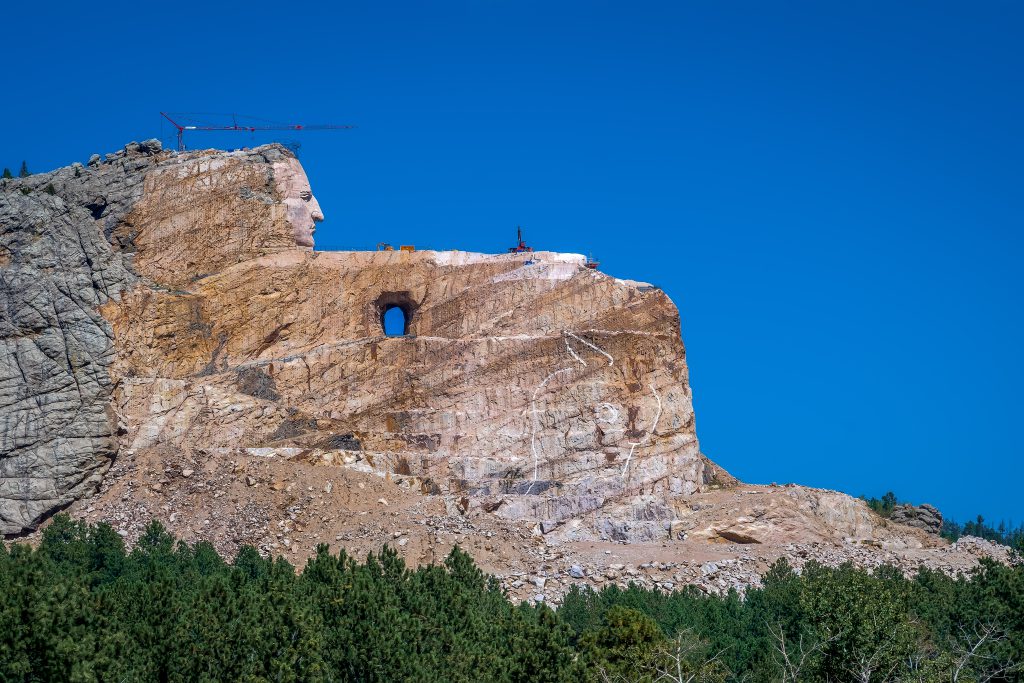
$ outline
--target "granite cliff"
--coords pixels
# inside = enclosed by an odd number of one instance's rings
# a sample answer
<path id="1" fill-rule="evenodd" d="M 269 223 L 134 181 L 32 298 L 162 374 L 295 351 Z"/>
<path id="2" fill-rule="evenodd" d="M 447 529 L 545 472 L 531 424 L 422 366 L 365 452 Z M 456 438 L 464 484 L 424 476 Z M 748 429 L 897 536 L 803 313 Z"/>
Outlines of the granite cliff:
<path id="1" fill-rule="evenodd" d="M 677 308 L 659 288 L 589 270 L 580 255 L 543 252 L 491 255 L 452 251 L 314 252 L 314 225 L 323 217 L 298 160 L 280 145 L 237 151 L 168 152 L 150 140 L 99 159 L 0 185 L 0 531 L 8 535 L 29 532 L 57 509 L 112 522 L 130 541 L 154 515 L 182 536 L 212 540 L 227 553 L 240 543 L 306 554 L 321 540 L 364 548 L 400 538 L 412 561 L 431 561 L 447 542 L 441 531 L 463 534 L 485 566 L 510 567 L 543 546 L 578 543 L 699 543 L 773 547 L 800 541 L 918 549 L 943 545 L 925 532 L 882 520 L 849 496 L 798 487 L 743 487 L 700 453 Z M 386 336 L 381 319 L 395 306 L 406 315 L 406 335 Z"/>
<path id="2" fill-rule="evenodd" d="M 660 537 L 673 516 L 671 497 L 691 495 L 710 479 L 710 468 L 699 453 L 677 310 L 658 288 L 587 270 L 580 255 L 545 253 L 488 255 L 451 251 L 313 252 L 312 232 L 321 214 L 300 166 L 284 149 L 272 146 L 251 151 L 169 154 L 152 141 L 92 163 L 9 183 L 3 194 L 4 278 L 3 475 L 0 510 L 6 534 L 30 528 L 49 512 L 92 491 L 116 454 L 131 457 L 153 450 L 203 454 L 214 459 L 250 454 L 333 465 L 358 464 L 395 478 L 407 478 L 426 494 L 441 494 L 464 512 L 474 506 L 506 518 L 537 520 L 549 528 L 589 515 L 592 528 L 623 537 Z M 389 307 L 401 307 L 407 319 L 407 336 L 385 337 L 381 317 Z"/>

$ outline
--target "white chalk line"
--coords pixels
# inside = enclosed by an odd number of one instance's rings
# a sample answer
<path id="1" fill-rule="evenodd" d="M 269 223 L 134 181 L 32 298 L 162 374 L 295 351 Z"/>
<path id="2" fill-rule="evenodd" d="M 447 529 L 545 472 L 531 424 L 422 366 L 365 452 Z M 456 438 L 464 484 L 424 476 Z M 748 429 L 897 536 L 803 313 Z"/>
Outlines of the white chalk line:
<path id="1" fill-rule="evenodd" d="M 607 402 L 604 402 L 598 405 L 598 410 L 595 411 L 595 416 L 598 421 L 609 423 L 613 423 L 618 419 L 620 414 L 617 408 Z M 602 411 L 607 411 L 611 413 L 611 417 L 606 417 Z"/>
<path id="2" fill-rule="evenodd" d="M 614 362 L 612 356 L 601 348 L 569 331 L 565 330 L 564 333 L 605 356 L 608 360 L 608 365 L 612 366 Z"/>
<path id="3" fill-rule="evenodd" d="M 640 336 L 664 338 L 669 338 L 673 336 L 668 334 L 663 333 L 629 329 L 621 330 L 609 330 L 594 328 L 583 330 L 580 331 L 589 334 L 596 334 L 606 336 L 621 336 L 625 335 L 634 336 Z"/>
<path id="4" fill-rule="evenodd" d="M 579 357 L 569 344 L 567 336 L 563 335 L 563 340 L 566 349 L 572 357 L 585 367 L 588 365 L 580 356 Z"/>
<path id="5" fill-rule="evenodd" d="M 539 458 L 536 445 L 537 417 L 536 400 L 539 393 L 547 384 L 548 382 L 556 376 L 573 368 L 567 367 L 555 371 L 549 374 L 538 386 L 534 391 L 531 398 L 531 407 L 530 411 L 531 427 L 531 451 L 533 456 L 534 466 L 533 478 L 530 485 L 524 494 L 527 495 L 531 492 L 533 484 L 537 481 L 539 468 Z"/>
<path id="6" fill-rule="evenodd" d="M 638 442 L 628 442 L 630 445 L 630 450 L 624 465 L 622 473 L 622 478 L 626 477 L 631 459 L 636 447 L 646 443 L 656 430 L 662 408 L 662 403 L 660 397 L 655 388 L 652 382 L 650 388 L 657 401 L 657 410 L 654 422 L 649 432 L 647 432 L 642 440 Z"/>
<path id="7" fill-rule="evenodd" d="M 556 370 L 548 375 L 537 387 L 532 394 L 530 406 L 531 434 L 531 453 L 533 457 L 534 470 L 530 485 L 526 490 L 525 495 L 530 493 L 539 476 L 539 456 L 536 443 L 537 421 L 537 415 L 536 400 L 539 394 L 549 381 L 559 374 L 572 370 L 572 366 Z M 592 349 L 605 356 L 609 361 L 608 365 L 613 366 L 613 357 L 602 349 L 584 339 L 582 339 L 568 330 L 563 330 L 563 339 L 566 350 L 581 366 L 587 367 L 587 363 L 574 351 L 569 343 L 568 338 L 570 336 Z"/>

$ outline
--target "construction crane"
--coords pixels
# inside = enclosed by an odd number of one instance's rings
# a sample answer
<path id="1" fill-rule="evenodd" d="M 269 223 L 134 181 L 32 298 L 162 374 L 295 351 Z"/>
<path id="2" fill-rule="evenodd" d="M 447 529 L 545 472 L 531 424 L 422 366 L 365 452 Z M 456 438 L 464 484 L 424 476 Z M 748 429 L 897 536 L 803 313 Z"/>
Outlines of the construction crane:
<path id="1" fill-rule="evenodd" d="M 298 131 L 321 130 L 335 130 L 354 129 L 354 125 L 314 125 L 292 124 L 261 120 L 250 117 L 240 117 L 234 114 L 192 114 L 160 112 L 161 116 L 169 122 L 177 130 L 177 145 L 178 151 L 185 151 L 184 131 L 233 131 L 254 133 L 258 131 Z M 195 123 L 181 123 L 187 119 L 196 116 L 230 116 L 231 124 L 216 125 L 209 122 L 195 121 Z M 258 124 L 250 125 L 243 123 L 239 124 L 239 118 L 258 121 Z"/>

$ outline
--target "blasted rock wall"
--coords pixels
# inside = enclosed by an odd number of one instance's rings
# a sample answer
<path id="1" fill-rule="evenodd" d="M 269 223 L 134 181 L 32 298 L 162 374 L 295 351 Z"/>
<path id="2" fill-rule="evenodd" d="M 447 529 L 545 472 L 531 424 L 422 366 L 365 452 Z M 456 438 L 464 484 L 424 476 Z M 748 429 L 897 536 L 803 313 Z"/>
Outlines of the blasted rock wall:
<path id="1" fill-rule="evenodd" d="M 134 286 L 155 291 L 189 278 L 204 267 L 217 270 L 232 262 L 268 253 L 276 246 L 295 248 L 290 222 L 278 219 L 283 235 L 274 233 L 270 212 L 283 218 L 288 209 L 273 176 L 274 165 L 297 164 L 284 150 L 273 147 L 230 155 L 199 153 L 179 157 L 164 151 L 156 140 L 130 144 L 122 151 L 49 173 L 0 181 L 0 534 L 15 534 L 35 526 L 44 516 L 95 490 L 119 448 L 118 431 L 125 429 L 111 402 L 116 380 L 108 372 L 116 354 L 112 329 L 97 309 Z M 253 216 L 255 238 L 244 231 L 249 226 L 218 217 L 201 183 L 218 181 L 224 167 L 243 167 L 255 202 L 271 208 Z M 138 247 L 157 263 L 173 262 L 162 277 L 142 282 L 132 266 Z M 171 245 L 176 237 L 206 233 L 208 241 L 193 262 L 180 258 Z M 164 175 L 193 174 L 197 179 L 184 201 L 168 201 Z"/>
<path id="2" fill-rule="evenodd" d="M 42 240 L 66 260 L 75 282 L 40 286 L 68 296 L 66 323 L 57 315 L 4 332 L 4 384 L 22 408 L 1 405 L 5 464 L 18 482 L 39 482 L 34 507 L 4 521 L 6 532 L 32 524 L 49 509 L 86 492 L 114 456 L 186 452 L 197 458 L 265 457 L 371 470 L 406 482 L 428 495 L 444 495 L 453 514 L 473 508 L 511 519 L 537 520 L 547 530 L 584 527 L 613 538 L 662 538 L 676 513 L 672 505 L 705 484 L 714 470 L 699 454 L 677 309 L 659 289 L 587 270 L 580 255 L 547 253 L 487 255 L 462 252 L 312 252 L 313 224 L 322 217 L 298 162 L 279 146 L 245 152 L 131 153 L 93 167 L 59 171 L 71 188 L 103 173 L 119 180 L 125 200 L 60 187 L 52 198 L 5 187 L 5 220 L 22 244 L 36 244 L 31 214 L 50 224 L 67 204 L 64 227 Z M 24 346 L 40 335 L 58 342 L 35 345 L 52 366 L 53 385 L 43 386 L 23 373 Z M 2 270 L 5 281 L 45 270 L 36 247 L 20 246 Z M 407 337 L 385 337 L 381 321 L 385 310 L 400 306 L 410 320 Z M 87 355 L 64 354 L 73 326 L 95 330 Z M 54 307 L 11 298 L 7 318 Z M 78 438 L 73 447 L 39 456 L 40 443 Z M 8 487 L 0 505 L 24 507 L 25 494 Z M 24 207 L 22 198 L 42 203 L 39 210 Z M 75 370 L 78 357 L 88 360 L 88 369 Z M 83 395 L 82 376 L 96 386 Z"/>

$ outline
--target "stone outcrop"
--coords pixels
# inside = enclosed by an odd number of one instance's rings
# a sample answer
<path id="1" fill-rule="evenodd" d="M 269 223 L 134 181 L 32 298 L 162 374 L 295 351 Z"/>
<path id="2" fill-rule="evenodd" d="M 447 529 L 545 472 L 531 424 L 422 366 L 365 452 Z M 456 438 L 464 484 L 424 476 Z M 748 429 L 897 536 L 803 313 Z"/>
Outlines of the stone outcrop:
<path id="1" fill-rule="evenodd" d="M 932 534 L 938 534 L 942 531 L 943 518 L 939 510 L 932 506 L 927 504 L 916 506 L 908 504 L 898 504 L 893 509 L 890 519 L 895 522 L 923 530 Z"/>
<path id="2" fill-rule="evenodd" d="M 948 544 L 934 535 L 942 520 L 933 507 L 898 507 L 889 521 L 871 512 L 864 501 L 820 488 L 742 485 L 699 452 L 678 310 L 659 288 L 586 269 L 583 256 L 545 252 L 490 255 L 455 251 L 313 252 L 313 232 L 322 214 L 295 156 L 277 145 L 232 152 L 169 153 L 152 140 L 47 174 L 0 182 L 0 533 L 29 532 L 56 509 L 110 524 L 131 545 L 154 517 L 185 541 L 207 540 L 227 556 L 245 544 L 301 562 L 325 542 L 360 558 L 390 543 L 411 563 L 440 561 L 455 544 L 467 550 L 517 597 L 557 602 L 570 586 L 636 582 L 669 590 L 686 583 L 717 592 L 754 585 L 775 558 L 873 566 L 893 562 L 906 572 L 923 565 L 954 573 L 969 571 L 982 556 L 1010 561 L 983 543 Z M 404 312 L 405 335 L 386 336 L 381 320 L 392 307 Z"/>
<path id="3" fill-rule="evenodd" d="M 237 152 L 168 153 L 151 141 L 79 166 L 4 184 L 0 190 L 4 310 L 0 376 L 0 514 L 5 534 L 30 528 L 48 513 L 94 490 L 112 460 L 185 453 L 200 460 L 262 457 L 373 471 L 444 499 L 452 515 L 481 510 L 502 519 L 538 521 L 542 528 L 626 539 L 665 537 L 677 500 L 729 477 L 699 454 L 678 311 L 661 290 L 643 283 L 621 280 L 587 269 L 581 255 L 545 253 L 486 255 L 454 251 L 312 252 L 312 233 L 321 213 L 297 160 L 278 145 Z M 407 316 L 407 336 L 386 337 L 381 316 L 395 306 Z"/>
<path id="4" fill-rule="evenodd" d="M 110 243 L 111 230 L 122 224 L 129 210 L 142 194 L 142 178 L 161 153 L 159 142 L 133 146 L 85 169 L 81 164 L 23 179 L 0 181 L 0 475 L 0 533 L 16 533 L 37 523 L 43 516 L 94 489 L 117 451 L 116 420 L 111 404 L 112 382 L 107 371 L 114 357 L 111 326 L 99 313 L 97 308 L 135 281 L 121 248 Z"/>

